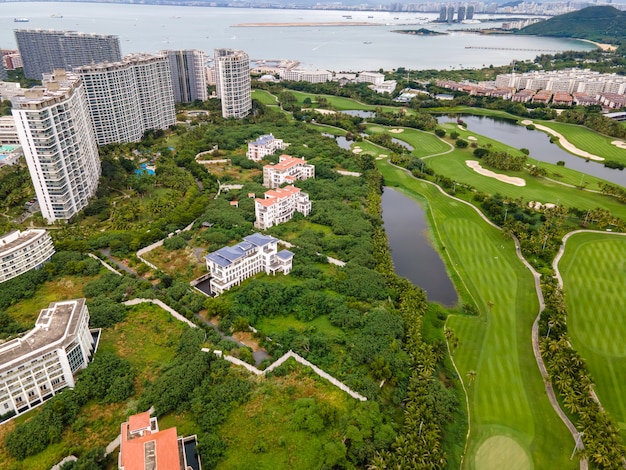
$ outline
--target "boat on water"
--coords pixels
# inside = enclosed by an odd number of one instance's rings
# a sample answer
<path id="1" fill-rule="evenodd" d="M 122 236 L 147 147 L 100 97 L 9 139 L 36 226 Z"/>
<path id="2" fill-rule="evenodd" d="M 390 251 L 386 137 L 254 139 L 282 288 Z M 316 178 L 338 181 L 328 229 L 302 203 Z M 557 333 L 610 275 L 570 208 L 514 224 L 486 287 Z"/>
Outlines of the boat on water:
<path id="1" fill-rule="evenodd" d="M 53 18 L 63 18 L 63 15 L 61 14 L 51 14 L 50 17 Z"/>
<path id="2" fill-rule="evenodd" d="M 14 20 L 12 21 L 20 23 L 24 22 L 28 22 L 30 21 L 29 18 L 14 18 Z"/>

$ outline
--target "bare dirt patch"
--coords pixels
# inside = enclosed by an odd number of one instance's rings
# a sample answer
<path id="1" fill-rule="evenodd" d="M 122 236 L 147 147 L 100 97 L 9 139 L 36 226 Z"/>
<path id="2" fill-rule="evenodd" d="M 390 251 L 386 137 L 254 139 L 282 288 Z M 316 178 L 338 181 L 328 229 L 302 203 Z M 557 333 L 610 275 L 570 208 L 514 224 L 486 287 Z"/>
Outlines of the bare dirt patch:
<path id="1" fill-rule="evenodd" d="M 517 186 L 525 186 L 526 184 L 525 180 L 521 178 L 508 176 L 503 174 L 498 174 L 490 170 L 483 168 L 478 161 L 472 160 L 466 160 L 466 165 L 481 175 L 493 178 L 505 183 L 510 184 Z"/>

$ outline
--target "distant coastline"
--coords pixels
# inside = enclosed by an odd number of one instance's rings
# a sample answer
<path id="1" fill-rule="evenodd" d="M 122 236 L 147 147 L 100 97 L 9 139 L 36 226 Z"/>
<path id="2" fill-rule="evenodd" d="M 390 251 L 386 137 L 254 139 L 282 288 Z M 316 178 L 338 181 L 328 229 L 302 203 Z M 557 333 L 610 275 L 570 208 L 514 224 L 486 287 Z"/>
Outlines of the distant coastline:
<path id="1" fill-rule="evenodd" d="M 282 22 L 260 22 L 258 23 L 243 23 L 230 25 L 233 27 L 311 27 L 334 26 L 379 26 L 383 25 L 382 23 L 366 22 Z"/>

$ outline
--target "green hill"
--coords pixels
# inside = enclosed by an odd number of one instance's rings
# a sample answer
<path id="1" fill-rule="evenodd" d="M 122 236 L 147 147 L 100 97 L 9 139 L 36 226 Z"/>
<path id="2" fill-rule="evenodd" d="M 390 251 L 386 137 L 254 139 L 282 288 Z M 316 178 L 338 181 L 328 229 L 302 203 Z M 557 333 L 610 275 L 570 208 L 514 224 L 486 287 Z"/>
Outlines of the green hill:
<path id="1" fill-rule="evenodd" d="M 578 11 L 557 16 L 547 20 L 526 27 L 520 30 L 518 34 L 577 38 L 605 42 L 618 43 L 626 40 L 626 13 L 610 6 L 600 6 L 596 7 L 589 7 Z"/>

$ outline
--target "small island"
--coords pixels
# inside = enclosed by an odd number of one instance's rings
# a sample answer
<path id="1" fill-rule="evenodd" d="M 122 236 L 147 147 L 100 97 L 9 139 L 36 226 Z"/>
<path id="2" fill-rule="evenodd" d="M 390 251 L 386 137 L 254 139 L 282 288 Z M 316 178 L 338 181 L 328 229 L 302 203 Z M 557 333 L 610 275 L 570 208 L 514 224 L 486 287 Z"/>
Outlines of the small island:
<path id="1" fill-rule="evenodd" d="M 413 30 L 393 30 L 392 32 L 404 34 L 406 34 L 424 36 L 436 36 L 447 35 L 447 33 L 434 31 L 424 28 L 419 28 L 421 29 Z"/>

